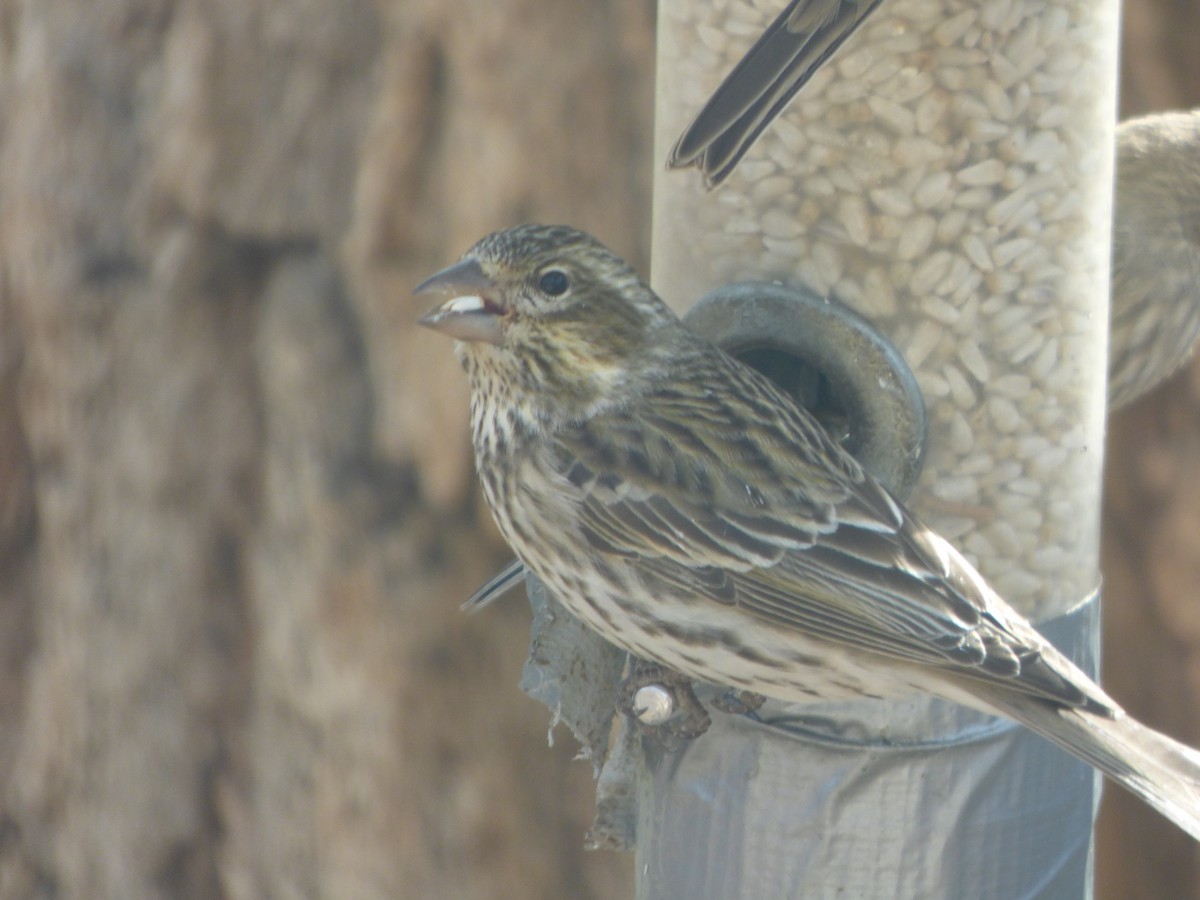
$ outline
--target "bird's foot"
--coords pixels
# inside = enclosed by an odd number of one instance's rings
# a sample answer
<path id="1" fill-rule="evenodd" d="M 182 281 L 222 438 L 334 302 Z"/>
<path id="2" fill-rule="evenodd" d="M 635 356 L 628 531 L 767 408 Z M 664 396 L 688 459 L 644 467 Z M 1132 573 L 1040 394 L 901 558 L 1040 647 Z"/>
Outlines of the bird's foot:
<path id="1" fill-rule="evenodd" d="M 712 706 L 719 711 L 732 715 L 747 715 L 756 711 L 765 703 L 767 698 L 763 695 L 745 690 L 739 690 L 730 688 L 712 701 Z"/>

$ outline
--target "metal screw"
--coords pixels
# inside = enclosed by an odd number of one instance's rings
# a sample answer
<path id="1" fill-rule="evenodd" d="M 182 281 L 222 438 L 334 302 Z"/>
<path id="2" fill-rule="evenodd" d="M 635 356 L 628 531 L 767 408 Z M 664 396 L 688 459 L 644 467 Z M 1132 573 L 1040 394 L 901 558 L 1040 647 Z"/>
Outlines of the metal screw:
<path id="1" fill-rule="evenodd" d="M 652 684 L 641 687 L 635 692 L 633 700 L 633 712 L 637 719 L 644 725 L 653 726 L 661 725 L 668 721 L 675 712 L 675 703 L 673 694 L 668 687 L 657 684 Z"/>

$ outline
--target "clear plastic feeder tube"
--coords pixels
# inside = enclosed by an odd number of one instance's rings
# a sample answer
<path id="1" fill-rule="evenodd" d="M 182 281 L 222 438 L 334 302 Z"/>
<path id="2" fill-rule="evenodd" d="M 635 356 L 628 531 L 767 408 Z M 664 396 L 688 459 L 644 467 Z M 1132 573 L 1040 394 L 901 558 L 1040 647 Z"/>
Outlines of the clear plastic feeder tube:
<path id="1" fill-rule="evenodd" d="M 1114 0 L 885 0 L 764 133 L 726 183 L 709 193 L 695 171 L 660 173 L 655 181 L 652 273 L 656 287 L 681 312 L 709 289 L 734 281 L 769 278 L 837 297 L 871 321 L 898 346 L 921 386 L 930 420 L 925 468 L 907 504 L 964 553 L 1007 601 L 1035 620 L 1056 616 L 1077 604 L 1097 583 L 1111 207 L 1119 8 Z M 784 0 L 660 0 L 656 156 L 660 161 L 713 89 L 784 6 Z"/>

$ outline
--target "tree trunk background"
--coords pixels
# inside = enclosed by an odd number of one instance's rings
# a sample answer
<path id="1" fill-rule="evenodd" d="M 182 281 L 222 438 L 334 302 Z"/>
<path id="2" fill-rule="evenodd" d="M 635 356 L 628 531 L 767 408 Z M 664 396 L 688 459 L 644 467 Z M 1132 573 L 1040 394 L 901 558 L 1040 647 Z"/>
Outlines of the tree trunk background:
<path id="1" fill-rule="evenodd" d="M 468 455 L 465 385 L 444 341 L 417 331 L 411 287 L 487 231 L 523 220 L 567 221 L 594 232 L 645 271 L 650 211 L 653 26 L 652 0 L 453 0 L 272 2 L 268 0 L 0 0 L 0 672 L 0 898 L 618 898 L 632 895 L 631 858 L 581 850 L 591 811 L 591 772 L 564 731 L 548 749 L 549 713 L 517 691 L 529 613 L 515 601 L 468 619 L 457 604 L 508 556 L 479 501 Z M 1108 684 L 1137 714 L 1195 744 L 1200 739 L 1200 614 L 1190 606 L 1200 571 L 1200 367 L 1112 422 L 1107 553 Z M 1126 13 L 1125 113 L 1200 103 L 1199 2 L 1130 0 Z M 1198 895 L 1195 845 L 1111 790 L 1099 851 L 1101 897 Z"/>

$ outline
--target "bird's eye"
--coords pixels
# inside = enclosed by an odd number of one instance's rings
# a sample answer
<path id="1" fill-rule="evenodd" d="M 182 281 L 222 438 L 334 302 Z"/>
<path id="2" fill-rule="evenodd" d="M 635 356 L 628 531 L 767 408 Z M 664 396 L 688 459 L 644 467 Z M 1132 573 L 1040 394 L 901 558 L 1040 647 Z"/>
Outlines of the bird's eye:
<path id="1" fill-rule="evenodd" d="M 538 282 L 539 289 L 548 296 L 553 297 L 561 296 L 566 293 L 570 285 L 570 281 L 566 273 L 559 269 L 548 269 L 540 275 Z"/>

